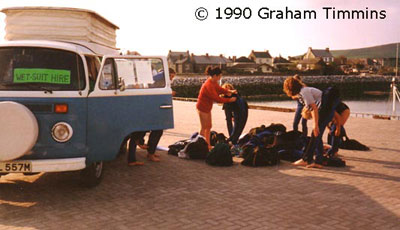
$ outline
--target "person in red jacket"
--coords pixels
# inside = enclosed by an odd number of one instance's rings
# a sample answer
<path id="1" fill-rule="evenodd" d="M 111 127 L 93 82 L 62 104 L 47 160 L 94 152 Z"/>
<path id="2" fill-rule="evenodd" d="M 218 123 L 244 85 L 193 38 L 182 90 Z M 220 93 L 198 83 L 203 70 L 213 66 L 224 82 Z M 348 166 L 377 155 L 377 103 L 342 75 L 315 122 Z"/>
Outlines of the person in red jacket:
<path id="1" fill-rule="evenodd" d="M 213 67 L 209 66 L 206 70 L 206 73 L 209 77 L 203 84 L 200 90 L 196 106 L 199 115 L 201 128 L 200 133 L 206 140 L 210 149 L 211 149 L 210 140 L 210 133 L 212 126 L 212 120 L 211 113 L 212 107 L 214 102 L 223 103 L 227 103 L 236 101 L 236 97 L 229 98 L 225 98 L 218 96 L 222 94 L 229 96 L 237 91 L 233 90 L 223 89 L 218 83 L 222 76 L 222 70 L 218 67 Z"/>

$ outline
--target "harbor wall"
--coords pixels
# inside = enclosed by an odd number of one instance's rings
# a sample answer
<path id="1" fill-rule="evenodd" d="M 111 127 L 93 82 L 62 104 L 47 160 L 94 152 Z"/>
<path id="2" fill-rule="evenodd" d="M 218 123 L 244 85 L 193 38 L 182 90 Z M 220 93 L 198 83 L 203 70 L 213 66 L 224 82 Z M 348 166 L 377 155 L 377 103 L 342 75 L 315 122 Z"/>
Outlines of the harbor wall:
<path id="1" fill-rule="evenodd" d="M 392 76 L 367 76 L 365 77 L 357 75 L 330 75 L 328 76 L 303 76 L 302 79 L 304 83 L 310 86 L 323 89 L 329 86 L 334 86 L 338 87 L 343 98 L 349 99 L 354 98 L 383 97 L 387 97 L 391 89 Z M 241 95 L 248 98 L 257 100 L 262 99 L 275 100 L 287 99 L 287 96 L 284 94 L 282 89 L 284 80 L 289 76 L 223 76 L 222 81 L 221 79 L 222 84 L 226 82 L 233 84 L 235 88 L 239 91 Z M 206 80 L 206 76 L 193 76 L 189 77 L 181 76 L 173 80 L 172 87 L 176 92 L 178 97 L 196 98 L 202 83 Z M 398 76 L 395 82 L 399 82 L 400 78 Z"/>

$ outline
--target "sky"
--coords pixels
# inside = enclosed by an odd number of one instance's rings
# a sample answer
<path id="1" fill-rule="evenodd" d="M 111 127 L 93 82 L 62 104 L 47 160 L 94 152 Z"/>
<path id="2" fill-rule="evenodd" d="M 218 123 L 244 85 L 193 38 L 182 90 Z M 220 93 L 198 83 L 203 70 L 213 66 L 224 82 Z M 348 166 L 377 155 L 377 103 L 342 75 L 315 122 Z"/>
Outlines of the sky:
<path id="1" fill-rule="evenodd" d="M 166 56 L 169 50 L 176 51 L 188 51 L 198 56 L 207 53 L 211 55 L 240 56 L 248 56 L 252 50 L 258 51 L 269 50 L 272 56 L 295 56 L 305 53 L 310 46 L 316 49 L 324 49 L 328 47 L 332 50 L 358 48 L 400 42 L 400 0 L 250 0 L 158 0 L 130 1 L 124 0 L 0 0 L 0 8 L 20 6 L 58 6 L 88 9 L 96 12 L 120 27 L 117 33 L 117 47 L 126 50 L 138 51 L 141 55 L 159 55 Z M 333 7 L 344 10 L 369 10 L 386 11 L 386 19 L 348 19 L 342 20 L 326 19 L 325 12 L 321 7 Z M 285 11 L 286 7 L 290 10 L 315 10 L 317 19 L 261 19 L 258 15 L 259 8 L 266 8 L 273 10 L 281 10 Z M 238 8 L 235 12 L 248 7 L 251 11 L 251 17 L 247 19 L 217 19 L 217 9 L 220 8 L 222 18 L 229 15 L 229 9 L 224 11 L 227 7 Z M 208 10 L 208 18 L 202 21 L 196 20 L 195 13 L 200 6 Z M 4 36 L 4 14 L 0 13 L 0 42 Z M 248 9 L 244 15 L 248 16 Z M 200 16 L 204 15 L 203 11 Z"/>

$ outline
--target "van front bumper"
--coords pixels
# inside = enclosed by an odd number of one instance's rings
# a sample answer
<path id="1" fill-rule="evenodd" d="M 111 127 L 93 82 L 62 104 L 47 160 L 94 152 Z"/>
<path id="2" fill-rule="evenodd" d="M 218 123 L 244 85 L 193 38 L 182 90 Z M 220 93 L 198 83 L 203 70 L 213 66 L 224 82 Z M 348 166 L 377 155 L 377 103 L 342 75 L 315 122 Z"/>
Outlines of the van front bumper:
<path id="1" fill-rule="evenodd" d="M 85 157 L 81 157 L 79 158 L 74 158 L 56 159 L 36 160 L 32 160 L 32 172 L 55 172 L 70 171 L 74 171 L 84 169 L 86 166 L 86 159 Z"/>

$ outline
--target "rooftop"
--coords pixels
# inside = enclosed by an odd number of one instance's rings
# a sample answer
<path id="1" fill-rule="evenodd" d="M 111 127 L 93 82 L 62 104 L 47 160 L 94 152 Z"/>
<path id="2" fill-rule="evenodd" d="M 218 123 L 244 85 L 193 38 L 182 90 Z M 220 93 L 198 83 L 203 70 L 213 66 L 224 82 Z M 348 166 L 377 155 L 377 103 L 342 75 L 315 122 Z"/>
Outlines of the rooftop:
<path id="1" fill-rule="evenodd" d="M 256 51 L 252 50 L 252 55 L 253 53 L 255 57 L 258 58 L 272 58 L 271 55 L 270 55 L 268 50 L 266 51 Z"/>

